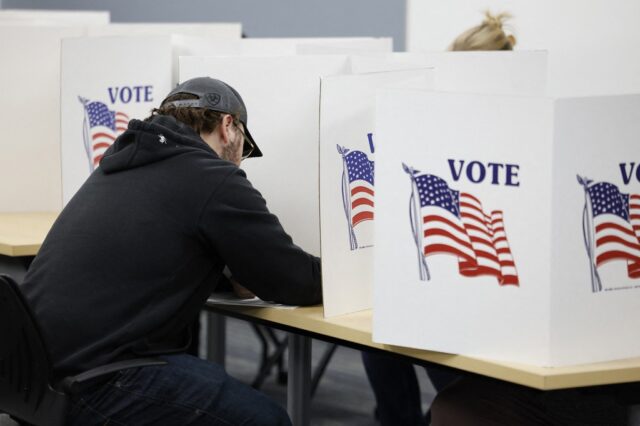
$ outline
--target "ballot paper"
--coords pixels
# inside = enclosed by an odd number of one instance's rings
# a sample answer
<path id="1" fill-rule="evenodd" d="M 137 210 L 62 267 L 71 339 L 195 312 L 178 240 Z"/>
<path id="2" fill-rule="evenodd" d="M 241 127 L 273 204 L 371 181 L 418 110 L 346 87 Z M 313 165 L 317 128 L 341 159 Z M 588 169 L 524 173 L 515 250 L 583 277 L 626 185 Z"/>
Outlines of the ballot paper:
<path id="1" fill-rule="evenodd" d="M 288 305 L 265 301 L 257 297 L 249 298 L 239 298 L 232 292 L 215 292 L 208 298 L 207 303 L 212 304 L 231 306 L 261 307 L 284 309 L 294 309 L 298 307 L 294 305 Z"/>

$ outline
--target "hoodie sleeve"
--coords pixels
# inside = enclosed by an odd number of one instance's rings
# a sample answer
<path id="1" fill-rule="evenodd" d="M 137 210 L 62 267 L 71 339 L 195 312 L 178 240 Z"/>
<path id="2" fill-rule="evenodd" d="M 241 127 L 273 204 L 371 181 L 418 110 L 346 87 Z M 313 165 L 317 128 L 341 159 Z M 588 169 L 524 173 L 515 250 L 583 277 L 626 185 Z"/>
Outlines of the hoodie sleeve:
<path id="1" fill-rule="evenodd" d="M 293 243 L 292 239 L 283 229 L 277 217 L 269 212 L 264 199 L 246 178 L 244 172 L 238 169 L 231 174 L 206 204 L 199 222 L 200 230 L 217 253 L 226 263 L 237 281 L 262 299 L 281 303 L 297 305 L 308 305 L 321 303 L 321 282 L 320 259 L 307 253 Z"/>

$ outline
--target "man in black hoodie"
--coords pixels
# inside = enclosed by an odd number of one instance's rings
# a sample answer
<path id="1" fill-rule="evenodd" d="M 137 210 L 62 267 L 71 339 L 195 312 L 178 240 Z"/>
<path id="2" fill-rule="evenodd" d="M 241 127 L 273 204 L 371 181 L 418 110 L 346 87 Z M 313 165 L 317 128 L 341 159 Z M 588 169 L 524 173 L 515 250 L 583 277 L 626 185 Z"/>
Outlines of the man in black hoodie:
<path id="1" fill-rule="evenodd" d="M 182 425 L 236 424 L 251 425 L 290 424 L 285 411 L 261 394 L 227 376 L 221 367 L 183 353 L 190 340 L 188 325 L 194 321 L 206 299 L 222 280 L 225 266 L 232 272 L 233 278 L 262 299 L 289 304 L 305 305 L 321 303 L 320 260 L 296 247 L 239 166 L 242 158 L 262 156 L 248 129 L 246 108 L 240 96 L 233 88 L 221 81 L 203 76 L 178 85 L 146 121 L 131 120 L 127 129 L 108 150 L 97 168 L 60 214 L 32 265 L 21 287 L 35 314 L 49 349 L 56 378 L 72 375 L 106 363 L 150 355 L 161 355 L 169 364 L 123 371 L 75 398 L 69 424 Z"/>

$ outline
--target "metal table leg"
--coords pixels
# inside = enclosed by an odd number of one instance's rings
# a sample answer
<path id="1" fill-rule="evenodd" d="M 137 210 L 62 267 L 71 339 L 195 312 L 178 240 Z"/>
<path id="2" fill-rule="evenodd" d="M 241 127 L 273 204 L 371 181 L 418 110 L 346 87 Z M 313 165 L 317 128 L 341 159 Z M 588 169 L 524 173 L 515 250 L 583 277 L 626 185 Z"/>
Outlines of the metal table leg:
<path id="1" fill-rule="evenodd" d="M 309 412 L 310 406 L 311 372 L 311 338 L 299 335 L 293 333 L 289 333 L 289 369 L 287 396 L 287 408 L 293 425 L 298 426 L 308 426 L 310 423 L 310 416 Z"/>
<path id="2" fill-rule="evenodd" d="M 225 366 L 226 342 L 226 317 L 223 315 L 209 312 L 208 317 L 207 359 L 212 362 Z"/>
<path id="3" fill-rule="evenodd" d="M 252 326 L 260 341 L 262 346 L 261 361 L 259 369 L 251 385 L 254 389 L 260 389 L 264 382 L 270 375 L 273 367 L 277 365 L 278 369 L 278 373 L 277 380 L 280 385 L 286 383 L 286 373 L 282 368 L 284 353 L 288 346 L 288 341 L 286 337 L 280 340 L 270 328 L 252 323 Z M 275 348 L 270 354 L 269 343 L 274 344 Z"/>
<path id="4" fill-rule="evenodd" d="M 332 357 L 338 346 L 337 344 L 331 344 L 325 351 L 319 363 L 316 367 L 313 373 L 311 381 L 311 398 L 313 398 L 318 387 L 321 379 L 325 372 Z"/>

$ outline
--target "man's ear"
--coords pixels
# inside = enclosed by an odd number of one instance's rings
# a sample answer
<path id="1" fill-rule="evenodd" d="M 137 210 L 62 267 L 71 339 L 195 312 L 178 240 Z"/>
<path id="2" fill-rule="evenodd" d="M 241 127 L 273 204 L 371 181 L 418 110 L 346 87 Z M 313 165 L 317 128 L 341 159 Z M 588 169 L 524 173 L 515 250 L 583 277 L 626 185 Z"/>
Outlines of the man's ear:
<path id="1" fill-rule="evenodd" d="M 220 139 L 224 147 L 230 142 L 230 128 L 233 123 L 233 117 L 227 113 L 222 116 L 222 121 L 218 127 Z"/>

